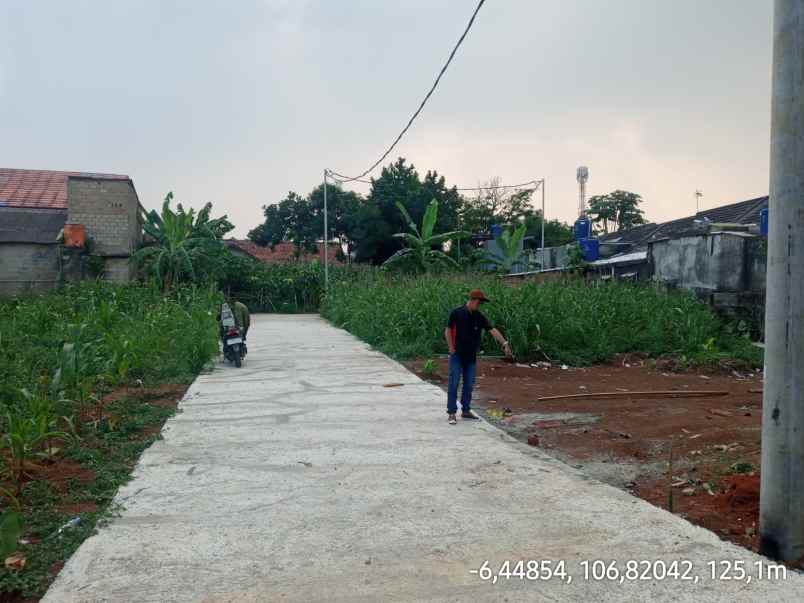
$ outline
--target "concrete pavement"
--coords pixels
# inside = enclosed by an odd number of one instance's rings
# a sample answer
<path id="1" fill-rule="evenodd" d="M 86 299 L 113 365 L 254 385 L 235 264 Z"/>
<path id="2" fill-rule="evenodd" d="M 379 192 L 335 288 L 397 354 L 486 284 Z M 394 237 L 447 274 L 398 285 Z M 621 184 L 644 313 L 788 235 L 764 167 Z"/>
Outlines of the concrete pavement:
<path id="1" fill-rule="evenodd" d="M 483 421 L 446 424 L 444 393 L 317 316 L 254 316 L 249 343 L 250 353 L 242 369 L 222 365 L 198 378 L 163 431 L 164 437 L 143 454 L 132 481 L 117 494 L 125 508 L 122 515 L 85 542 L 67 564 L 43 601 L 51 603 L 74 601 L 329 601 L 804 601 L 804 578 L 789 572 L 786 580 L 757 578 L 759 557 L 622 491 L 594 481 L 537 450 L 518 443 Z M 566 579 L 499 578 L 495 585 L 470 572 L 489 560 L 489 568 L 498 569 L 505 560 L 565 560 Z M 638 570 L 663 575 L 662 562 L 683 561 L 678 570 L 690 580 L 585 580 L 583 560 L 591 573 L 596 559 L 615 560 L 625 573 L 627 560 L 646 561 Z M 740 560 L 754 580 L 711 580 L 709 561 L 730 562 L 734 578 Z M 545 568 L 529 577 L 548 576 Z"/>

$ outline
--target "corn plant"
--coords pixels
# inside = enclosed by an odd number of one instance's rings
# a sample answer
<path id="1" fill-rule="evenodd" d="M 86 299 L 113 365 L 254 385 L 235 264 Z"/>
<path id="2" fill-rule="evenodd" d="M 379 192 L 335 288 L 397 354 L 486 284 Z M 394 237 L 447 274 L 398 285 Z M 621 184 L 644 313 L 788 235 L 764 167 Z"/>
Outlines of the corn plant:
<path id="1" fill-rule="evenodd" d="M 753 365 L 761 365 L 761 351 L 744 339 L 729 333 L 721 319 L 707 306 L 688 294 L 631 283 L 589 283 L 583 280 L 542 283 L 526 282 L 513 287 L 495 277 L 479 275 L 407 276 L 383 274 L 379 271 L 367 271 L 351 280 L 332 284 L 322 306 L 323 316 L 383 351 L 399 358 L 426 357 L 447 352 L 442 334 L 449 311 L 465 303 L 468 292 L 478 286 L 494 301 L 481 309 L 504 334 L 522 359 L 548 359 L 574 365 L 585 365 L 609 360 L 617 354 L 639 353 L 651 356 L 687 357 L 697 362 L 711 362 L 723 358 L 734 358 Z M 499 352 L 495 342 L 485 337 L 481 350 L 488 354 Z"/>
<path id="2" fill-rule="evenodd" d="M 0 559 L 4 559 L 16 551 L 18 547 L 18 542 L 23 530 L 23 519 L 21 514 L 18 510 L 6 509 L 0 515 Z"/>
<path id="3" fill-rule="evenodd" d="M 10 458 L 9 471 L 11 479 L 15 486 L 16 496 L 20 495 L 27 462 L 33 457 L 50 455 L 40 449 L 52 438 L 59 437 L 64 434 L 56 429 L 57 418 L 53 410 L 52 404 L 47 398 L 35 396 L 24 390 L 21 403 L 6 406 L 4 417 L 6 425 L 6 432 L 0 436 L 0 446 L 8 449 Z"/>

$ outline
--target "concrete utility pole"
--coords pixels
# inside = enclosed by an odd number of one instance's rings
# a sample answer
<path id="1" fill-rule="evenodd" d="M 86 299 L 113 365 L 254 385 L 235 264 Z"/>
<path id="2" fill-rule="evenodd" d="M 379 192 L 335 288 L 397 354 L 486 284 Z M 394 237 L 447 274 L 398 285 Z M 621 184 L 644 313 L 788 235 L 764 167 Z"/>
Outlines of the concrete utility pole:
<path id="1" fill-rule="evenodd" d="M 796 560 L 804 556 L 804 67 L 804 0 L 775 0 L 774 31 L 768 256 L 767 270 L 765 378 L 762 426 L 761 498 L 760 505 L 760 552 L 775 559 Z"/>
<path id="2" fill-rule="evenodd" d="M 545 223 L 546 219 L 545 208 L 545 180 L 546 179 L 542 178 L 540 183 L 541 187 L 542 197 L 542 204 L 541 227 L 541 263 L 540 270 L 544 270 L 545 246 Z"/>
<path id="3" fill-rule="evenodd" d="M 325 291 L 328 291 L 328 210 L 327 203 L 328 169 L 325 169 L 323 176 L 324 218 L 324 230 L 323 234 L 324 248 L 324 285 Z"/>

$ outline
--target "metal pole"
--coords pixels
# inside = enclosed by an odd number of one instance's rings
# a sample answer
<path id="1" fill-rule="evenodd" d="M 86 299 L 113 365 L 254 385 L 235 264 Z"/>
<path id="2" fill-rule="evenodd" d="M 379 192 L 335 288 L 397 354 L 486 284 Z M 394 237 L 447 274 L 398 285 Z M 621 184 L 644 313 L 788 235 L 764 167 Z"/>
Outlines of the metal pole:
<path id="1" fill-rule="evenodd" d="M 328 291 L 328 217 L 327 194 L 327 185 L 328 169 L 324 169 L 323 189 L 324 197 L 324 261 L 325 283 L 325 291 Z"/>
<path id="2" fill-rule="evenodd" d="M 769 230 L 767 259 L 765 379 L 762 424 L 761 494 L 760 502 L 760 552 L 776 560 L 797 560 L 804 554 L 804 104 L 801 100 L 804 95 L 804 0 L 775 0 L 770 170 Z"/>
<path id="3" fill-rule="evenodd" d="M 546 218 L 545 213 L 545 180 L 543 177 L 541 180 L 542 203 L 541 230 L 541 265 L 540 270 L 545 270 L 544 256 L 545 258 L 545 222 Z"/>

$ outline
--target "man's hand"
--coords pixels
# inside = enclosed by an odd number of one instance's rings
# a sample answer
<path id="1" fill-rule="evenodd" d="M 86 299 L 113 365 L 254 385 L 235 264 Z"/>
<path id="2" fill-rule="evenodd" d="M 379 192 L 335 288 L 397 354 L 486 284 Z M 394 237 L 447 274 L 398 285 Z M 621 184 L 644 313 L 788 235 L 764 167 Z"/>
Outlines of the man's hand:
<path id="1" fill-rule="evenodd" d="M 503 345 L 503 350 L 506 356 L 507 357 L 512 358 L 513 354 L 512 349 L 509 342 L 505 341 Z"/>

